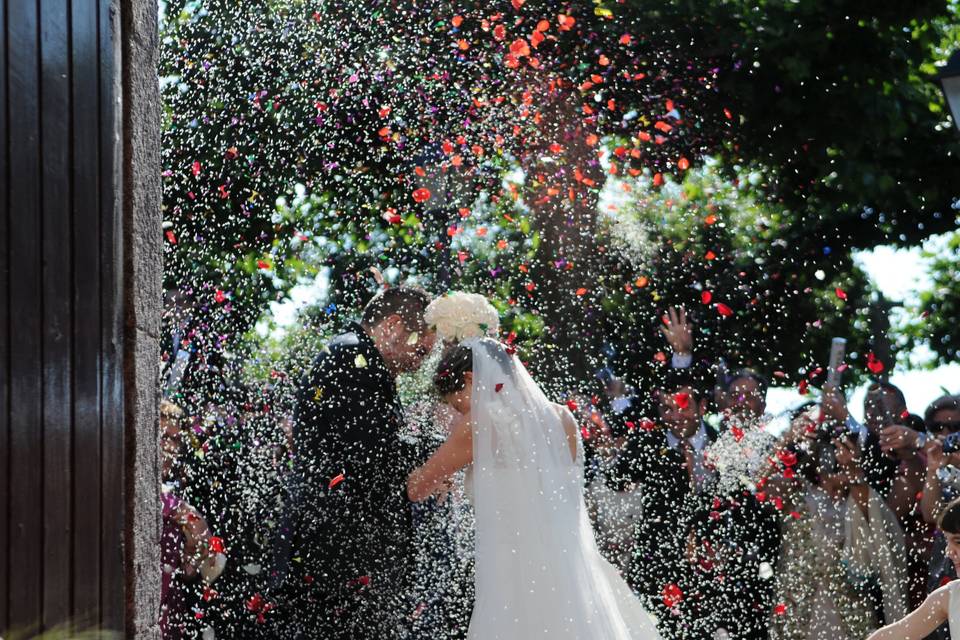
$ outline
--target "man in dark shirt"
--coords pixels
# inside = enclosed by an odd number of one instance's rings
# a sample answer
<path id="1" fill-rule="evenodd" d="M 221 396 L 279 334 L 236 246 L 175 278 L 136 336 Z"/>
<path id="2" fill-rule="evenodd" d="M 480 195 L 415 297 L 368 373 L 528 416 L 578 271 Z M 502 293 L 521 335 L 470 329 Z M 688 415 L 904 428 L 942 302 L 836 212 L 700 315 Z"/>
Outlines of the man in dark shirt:
<path id="1" fill-rule="evenodd" d="M 664 589 L 671 585 L 686 588 L 690 575 L 687 565 L 687 535 L 698 511 L 708 507 L 715 475 L 703 459 L 704 449 L 716 440 L 717 434 L 702 418 L 705 403 L 696 381 L 686 369 L 671 370 L 657 393 L 658 425 L 646 421 L 634 427 L 606 475 L 611 489 L 622 490 L 631 484 L 639 488 L 644 514 L 636 528 L 637 544 L 634 561 L 627 577 L 636 591 L 648 597 L 655 608 L 659 609 L 662 604 Z M 657 612 L 662 623 L 671 629 L 678 622 L 667 608 Z"/>
<path id="2" fill-rule="evenodd" d="M 723 494 L 717 484 L 717 475 L 705 453 L 719 435 L 703 417 L 707 404 L 702 392 L 706 373 L 699 369 L 679 368 L 668 371 L 656 394 L 658 423 L 636 428 L 608 471 L 608 482 L 616 490 L 631 482 L 639 487 L 644 517 L 638 522 L 636 555 L 628 577 L 636 592 L 646 595 L 659 620 L 661 634 L 672 640 L 707 640 L 721 636 L 745 640 L 765 640 L 772 595 L 772 582 L 759 576 L 761 565 L 775 566 L 779 537 L 775 520 L 750 492 Z"/>
<path id="3" fill-rule="evenodd" d="M 397 374 L 417 370 L 434 345 L 435 332 L 424 324 L 423 313 L 431 298 L 419 289 L 397 287 L 378 294 L 365 308 L 360 322 L 332 340 L 316 360 L 300 389 L 294 428 L 294 466 L 288 485 L 288 502 L 276 545 L 272 582 L 278 608 L 272 638 L 320 640 L 401 638 L 413 612 L 408 593 L 414 556 L 412 511 L 405 492 L 406 477 L 427 455 L 399 438 L 404 418 L 395 383 Z"/>

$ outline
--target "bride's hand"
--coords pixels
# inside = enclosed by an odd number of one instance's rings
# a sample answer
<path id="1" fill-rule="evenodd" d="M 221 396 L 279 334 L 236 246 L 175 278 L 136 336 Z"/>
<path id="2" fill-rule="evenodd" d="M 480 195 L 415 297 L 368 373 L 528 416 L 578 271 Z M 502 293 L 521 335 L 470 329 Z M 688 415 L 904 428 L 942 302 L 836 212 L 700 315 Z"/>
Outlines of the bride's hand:
<path id="1" fill-rule="evenodd" d="M 435 499 L 438 504 L 445 504 L 448 500 L 454 488 L 453 478 L 451 478 L 443 482 L 438 488 L 435 494 Z"/>

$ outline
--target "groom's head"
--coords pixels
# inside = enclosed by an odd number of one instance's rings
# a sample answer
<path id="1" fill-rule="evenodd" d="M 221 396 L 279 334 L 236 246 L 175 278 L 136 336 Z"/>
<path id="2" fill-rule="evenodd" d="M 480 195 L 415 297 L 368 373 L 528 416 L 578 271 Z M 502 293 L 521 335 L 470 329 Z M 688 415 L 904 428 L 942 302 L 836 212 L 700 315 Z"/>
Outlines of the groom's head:
<path id="1" fill-rule="evenodd" d="M 435 341 L 435 332 L 424 323 L 424 313 L 431 300 L 430 295 L 420 288 L 402 286 L 387 289 L 379 293 L 369 301 L 362 313 L 361 324 L 374 342 L 392 373 L 396 374 L 417 370 L 432 349 Z"/>

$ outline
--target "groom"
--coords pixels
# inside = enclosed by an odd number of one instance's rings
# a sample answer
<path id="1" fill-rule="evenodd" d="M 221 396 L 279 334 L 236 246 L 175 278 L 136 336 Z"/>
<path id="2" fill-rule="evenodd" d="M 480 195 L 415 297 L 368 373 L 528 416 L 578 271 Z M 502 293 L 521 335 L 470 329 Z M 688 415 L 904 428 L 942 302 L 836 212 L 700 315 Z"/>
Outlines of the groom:
<path id="1" fill-rule="evenodd" d="M 377 294 L 365 307 L 360 323 L 333 339 L 317 359 L 302 383 L 295 416 L 293 469 L 288 484 L 288 499 L 275 550 L 271 597 L 279 608 L 270 635 L 275 638 L 321 640 L 399 639 L 414 609 L 407 597 L 414 555 L 412 511 L 404 490 L 407 476 L 424 457 L 399 437 L 404 418 L 395 383 L 398 374 L 417 370 L 435 342 L 435 333 L 424 324 L 423 314 L 431 299 L 425 291 L 408 287 L 394 287 Z"/>

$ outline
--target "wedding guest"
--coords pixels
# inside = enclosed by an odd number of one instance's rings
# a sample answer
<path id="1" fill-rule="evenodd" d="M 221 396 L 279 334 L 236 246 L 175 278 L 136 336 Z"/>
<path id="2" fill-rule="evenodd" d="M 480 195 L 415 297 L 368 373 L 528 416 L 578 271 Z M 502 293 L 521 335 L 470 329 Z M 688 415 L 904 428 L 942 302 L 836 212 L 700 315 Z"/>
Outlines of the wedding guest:
<path id="1" fill-rule="evenodd" d="M 161 466 L 161 479 L 163 483 L 177 484 L 179 480 L 178 465 L 183 445 L 181 430 L 184 413 L 181 407 L 168 400 L 161 400 L 159 414 Z"/>
<path id="2" fill-rule="evenodd" d="M 603 460 L 608 456 L 614 441 L 614 436 L 610 426 L 594 400 L 588 395 L 576 390 L 567 393 L 566 403 L 577 420 L 581 435 L 584 450 L 585 466 L 585 481 L 588 486 L 600 475 L 600 470 Z"/>
<path id="3" fill-rule="evenodd" d="M 924 421 L 928 437 L 923 448 L 926 455 L 925 480 L 920 505 L 922 515 L 927 522 L 935 524 L 945 504 L 956 497 L 960 497 L 960 478 L 956 472 L 960 470 L 960 454 L 956 453 L 945 454 L 943 450 L 944 439 L 955 433 L 960 433 L 960 395 L 944 395 L 930 404 L 925 411 Z"/>
<path id="4" fill-rule="evenodd" d="M 960 395 L 944 395 L 932 402 L 926 409 L 924 415 L 924 424 L 927 431 L 933 434 L 947 434 L 960 432 Z"/>
<path id="5" fill-rule="evenodd" d="M 170 482 L 174 477 L 175 464 L 182 446 L 180 422 L 183 417 L 183 409 L 168 401 L 162 401 L 160 407 L 161 449 L 161 475 L 164 481 L 161 491 L 162 511 L 161 554 L 160 631 L 164 640 L 176 640 L 187 637 L 187 624 L 191 618 L 188 609 L 188 587 L 200 579 L 207 588 L 221 575 L 226 562 L 222 541 L 212 535 L 205 520 L 197 510 L 177 496 L 176 486 Z"/>
<path id="6" fill-rule="evenodd" d="M 623 379 L 615 374 L 611 369 L 607 368 L 600 371 L 597 376 L 604 385 L 604 397 L 606 401 L 606 409 L 604 413 L 608 424 L 613 434 L 617 437 L 622 437 L 635 425 L 650 415 L 650 407 L 631 385 L 627 384 Z"/>
<path id="7" fill-rule="evenodd" d="M 714 391 L 714 400 L 718 409 L 728 416 L 737 416 L 740 421 L 758 421 L 766 409 L 766 393 L 769 386 L 768 380 L 761 373 L 749 368 L 741 369 L 730 374 L 726 372 L 726 364 L 721 360 L 720 372 Z M 663 324 L 660 329 L 671 350 L 671 367 L 677 369 L 696 367 L 694 352 L 693 323 L 689 320 L 683 307 L 669 307 L 663 318 Z"/>
<path id="8" fill-rule="evenodd" d="M 864 400 L 864 424 L 860 426 L 852 419 L 840 393 L 834 389 L 826 389 L 822 405 L 825 419 L 845 424 L 858 431 L 856 441 L 851 444 L 854 456 L 862 466 L 867 482 L 884 500 L 897 517 L 906 537 L 909 566 L 911 603 L 915 604 L 921 601 L 925 592 L 932 531 L 923 520 L 918 497 L 922 490 L 926 467 L 918 454 L 924 443 L 925 435 L 906 425 L 910 418 L 902 390 L 887 382 L 876 382 L 868 387 Z"/>
<path id="9" fill-rule="evenodd" d="M 595 400 L 600 400 L 581 394 L 570 394 L 568 405 L 580 427 L 585 453 L 586 476 L 585 500 L 600 552 L 625 575 L 633 552 L 635 523 L 642 511 L 637 490 L 629 485 L 621 491 L 614 491 L 605 480 L 605 468 L 609 460 L 626 443 L 626 433 L 634 423 L 625 419 L 616 432 L 610 422 L 617 423 L 621 416 L 608 421 Z"/>
<path id="10" fill-rule="evenodd" d="M 162 316 L 161 363 L 161 386 L 164 397 L 169 397 L 176 393 L 184 383 L 191 359 L 195 351 L 192 339 L 198 324 L 194 318 L 195 314 L 190 296 L 179 289 L 167 289 L 164 296 L 164 311 Z"/>
<path id="11" fill-rule="evenodd" d="M 642 513 L 635 530 L 636 548 L 628 576 L 631 586 L 660 610 L 659 617 L 666 630 L 677 634 L 685 622 L 670 613 L 672 606 L 665 606 L 661 594 L 670 584 L 685 592 L 693 593 L 697 588 L 690 584 L 691 573 L 685 562 L 687 535 L 698 512 L 708 509 L 714 474 L 702 456 L 707 446 L 716 439 L 716 431 L 702 419 L 705 405 L 699 382 L 685 369 L 671 369 L 656 392 L 658 423 L 644 422 L 631 431 L 624 446 L 611 461 L 606 473 L 608 485 L 617 492 L 632 487 L 639 491 Z"/>
<path id="12" fill-rule="evenodd" d="M 944 395 L 930 404 L 924 414 L 924 422 L 928 436 L 924 448 L 926 460 L 926 473 L 920 503 L 921 512 L 925 521 L 932 524 L 937 522 L 946 504 L 960 496 L 960 451 L 945 453 L 943 447 L 945 440 L 953 434 L 960 433 L 960 395 Z M 957 577 L 954 565 L 947 556 L 947 540 L 939 530 L 934 536 L 927 570 L 926 591 L 931 593 Z M 949 630 L 944 626 L 931 636 L 931 640 L 949 640 Z"/>
<path id="13" fill-rule="evenodd" d="M 775 563 L 779 545 L 779 534 L 776 511 L 758 499 L 757 494 L 720 483 L 710 509 L 700 509 L 694 525 L 689 531 L 693 548 L 710 548 L 705 560 L 692 563 L 694 575 L 693 584 L 702 584 L 700 600 L 687 602 L 689 620 L 709 637 L 717 635 L 730 637 L 763 639 L 767 637 L 768 614 L 773 606 L 771 580 L 759 578 L 759 567 Z M 728 442 L 719 448 L 727 451 L 722 455 L 739 459 L 726 461 L 728 466 L 739 468 L 752 465 L 749 447 L 740 446 L 739 442 L 749 430 L 751 443 L 758 435 L 757 445 L 774 439 L 765 433 L 767 379 L 753 369 L 742 369 L 730 375 L 721 374 L 714 390 L 714 401 L 721 412 L 720 437 Z M 673 351 L 671 363 L 674 370 L 689 369 L 694 376 L 704 377 L 708 374 L 694 362 L 692 326 L 683 309 L 669 308 L 661 331 Z M 714 435 L 715 442 L 710 445 L 711 458 L 720 441 Z M 700 410 L 701 416 L 706 409 L 705 401 Z"/>
<path id="14" fill-rule="evenodd" d="M 921 605 L 905 617 L 873 633 L 867 640 L 894 640 L 922 638 L 933 632 L 942 624 L 948 623 L 951 637 L 955 637 L 960 624 L 960 581 L 953 581 L 944 585 L 929 595 Z M 954 500 L 945 507 L 939 519 L 939 528 L 946 540 L 947 548 L 946 554 L 956 569 L 960 568 L 960 500 Z"/>
<path id="15" fill-rule="evenodd" d="M 776 601 L 783 607 L 772 619 L 771 637 L 777 640 L 858 640 L 878 626 L 873 597 L 878 599 L 886 619 L 899 616 L 906 608 L 904 548 L 904 537 L 895 516 L 876 492 L 864 480 L 863 471 L 856 463 L 843 431 L 826 430 L 819 420 L 819 408 L 811 402 L 795 411 L 790 428 L 780 443 L 779 460 L 790 462 L 790 472 L 779 473 L 766 484 L 767 491 L 783 500 L 783 510 L 792 515 L 783 523 L 783 542 L 775 572 Z M 866 585 L 875 585 L 877 593 L 872 595 Z"/>
<path id="16" fill-rule="evenodd" d="M 842 394 L 836 389 L 825 389 L 822 405 L 824 418 L 838 423 L 851 425 L 860 432 L 856 443 L 863 455 L 864 470 L 868 481 L 888 502 L 898 515 L 911 509 L 903 479 L 895 489 L 894 485 L 903 476 L 899 472 L 905 470 L 891 451 L 902 443 L 917 449 L 917 433 L 901 424 L 908 415 L 904 394 L 895 386 L 886 382 L 876 382 L 868 387 L 863 406 L 864 422 L 861 426 L 851 417 Z M 905 427 L 893 429 L 889 427 Z"/>
<path id="17" fill-rule="evenodd" d="M 767 378 L 755 370 L 748 368 L 743 368 L 727 376 L 719 382 L 718 407 L 723 413 L 726 422 L 732 419 L 742 424 L 756 423 L 762 420 L 766 411 L 766 396 L 769 385 Z"/>
<path id="18" fill-rule="evenodd" d="M 766 413 L 767 379 L 753 369 L 741 369 L 728 376 L 721 376 L 715 391 L 715 401 L 721 412 L 718 440 L 708 450 L 709 460 L 719 469 L 717 499 L 708 518 L 703 519 L 703 544 L 712 543 L 716 550 L 706 567 L 702 562 L 696 566 L 708 577 L 723 576 L 724 585 L 706 582 L 714 592 L 711 625 L 724 630 L 729 637 L 762 640 L 768 639 L 770 615 L 774 605 L 773 581 L 769 577 L 770 568 L 776 564 L 780 548 L 780 521 L 783 514 L 781 506 L 767 496 L 764 488 L 743 478 L 754 478 L 767 463 L 767 453 L 776 441 L 768 427 L 771 418 Z"/>

